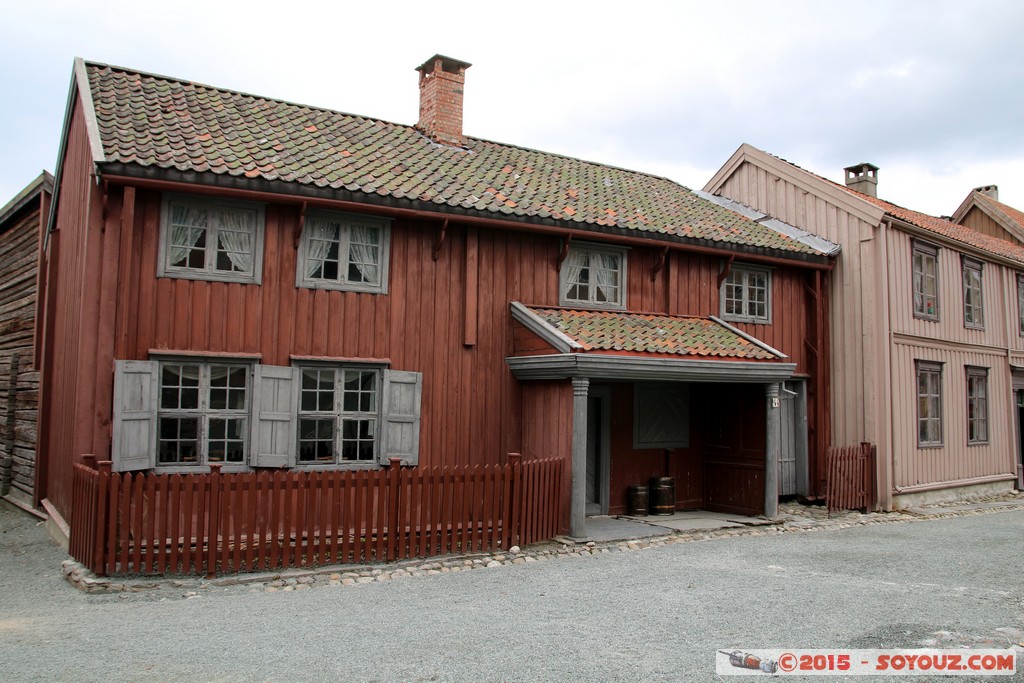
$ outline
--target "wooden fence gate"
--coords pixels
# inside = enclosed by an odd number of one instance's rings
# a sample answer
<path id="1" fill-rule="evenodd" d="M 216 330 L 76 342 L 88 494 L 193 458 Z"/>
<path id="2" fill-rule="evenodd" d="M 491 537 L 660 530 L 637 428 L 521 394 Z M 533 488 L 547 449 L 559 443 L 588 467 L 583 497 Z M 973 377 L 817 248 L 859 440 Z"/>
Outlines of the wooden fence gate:
<path id="1" fill-rule="evenodd" d="M 826 458 L 827 472 L 827 488 L 826 497 L 829 515 L 834 511 L 858 509 L 865 511 L 873 509 L 876 501 L 875 490 L 875 468 L 877 449 L 873 444 L 863 443 L 855 446 L 832 447 L 828 449 Z"/>

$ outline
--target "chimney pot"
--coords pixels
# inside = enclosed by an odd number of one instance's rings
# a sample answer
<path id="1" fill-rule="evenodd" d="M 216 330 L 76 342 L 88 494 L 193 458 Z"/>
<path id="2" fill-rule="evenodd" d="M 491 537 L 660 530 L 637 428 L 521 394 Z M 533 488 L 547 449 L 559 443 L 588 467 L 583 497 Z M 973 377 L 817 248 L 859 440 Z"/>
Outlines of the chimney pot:
<path id="1" fill-rule="evenodd" d="M 465 71 L 472 64 L 437 54 L 418 67 L 420 95 L 420 113 L 417 128 L 437 143 L 462 147 L 464 141 L 462 129 L 463 121 L 463 94 L 465 78 Z"/>
<path id="2" fill-rule="evenodd" d="M 878 167 L 870 163 L 865 162 L 858 164 L 849 166 L 844 169 L 845 173 L 845 182 L 847 187 L 853 190 L 872 197 L 877 197 Z"/>
<path id="3" fill-rule="evenodd" d="M 975 191 L 992 199 L 998 201 L 999 198 L 997 185 L 988 185 L 975 188 Z"/>

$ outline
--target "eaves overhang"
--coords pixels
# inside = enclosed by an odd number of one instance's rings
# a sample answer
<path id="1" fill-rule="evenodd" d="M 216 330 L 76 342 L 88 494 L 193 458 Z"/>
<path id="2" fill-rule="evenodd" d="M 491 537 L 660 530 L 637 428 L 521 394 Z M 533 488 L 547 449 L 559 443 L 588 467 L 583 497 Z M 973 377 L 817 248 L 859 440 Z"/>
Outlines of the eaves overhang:
<path id="1" fill-rule="evenodd" d="M 742 254 L 754 259 L 780 261 L 822 269 L 832 268 L 834 261 L 829 255 L 784 250 L 687 237 L 655 231 L 647 231 L 553 219 L 549 217 L 508 215 L 421 200 L 279 180 L 186 170 L 110 161 L 95 164 L 99 174 L 109 181 L 130 184 L 132 180 L 154 181 L 233 191 L 272 194 L 295 201 L 318 200 L 348 202 L 378 209 L 381 213 L 408 211 L 434 215 L 438 218 L 459 218 L 469 221 L 484 221 L 527 230 L 536 228 L 601 235 L 614 239 L 674 245 L 681 249 L 689 248 L 719 253 L 723 255 Z"/>
<path id="2" fill-rule="evenodd" d="M 520 380 L 553 380 L 580 377 L 596 380 L 746 383 L 773 383 L 784 382 L 792 377 L 796 369 L 796 363 L 722 361 L 633 357 L 598 354 L 564 353 L 534 356 L 507 357 L 506 362 L 515 377 Z"/>

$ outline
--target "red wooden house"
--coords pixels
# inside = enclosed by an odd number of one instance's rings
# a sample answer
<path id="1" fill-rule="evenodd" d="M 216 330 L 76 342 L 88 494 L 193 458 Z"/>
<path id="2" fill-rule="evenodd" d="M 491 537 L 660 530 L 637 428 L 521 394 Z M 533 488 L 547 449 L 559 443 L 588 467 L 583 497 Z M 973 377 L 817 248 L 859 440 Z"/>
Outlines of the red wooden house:
<path id="1" fill-rule="evenodd" d="M 720 199 L 700 195 L 664 178 L 465 136 L 461 128 L 465 63 L 437 55 L 419 67 L 420 119 L 416 126 L 401 125 L 79 60 L 74 69 L 49 228 L 51 303 L 44 349 L 39 496 L 51 514 L 71 523 L 73 466 L 89 453 L 111 461 L 114 470 L 156 473 L 262 471 L 268 468 L 307 472 L 378 468 L 397 457 L 410 469 L 504 464 L 509 453 L 564 462 L 557 530 L 584 535 L 584 512 L 623 513 L 627 488 L 657 474 L 676 477 L 676 506 L 756 513 L 774 510 L 779 459 L 799 464 L 803 488 L 816 492 L 828 434 L 825 287 L 835 247 Z"/>

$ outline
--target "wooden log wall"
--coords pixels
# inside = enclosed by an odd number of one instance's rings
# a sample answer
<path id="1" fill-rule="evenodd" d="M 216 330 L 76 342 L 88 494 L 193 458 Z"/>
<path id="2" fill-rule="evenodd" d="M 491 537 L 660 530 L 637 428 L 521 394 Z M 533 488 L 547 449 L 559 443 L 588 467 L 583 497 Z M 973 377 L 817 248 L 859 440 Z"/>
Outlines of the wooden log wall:
<path id="1" fill-rule="evenodd" d="M 35 475 L 39 374 L 34 367 L 34 339 L 39 231 L 45 198 L 41 197 L 26 206 L 10 220 L 9 226 L 0 235 L 0 495 L 20 505 L 32 507 Z"/>

